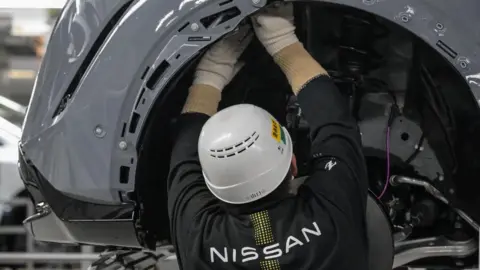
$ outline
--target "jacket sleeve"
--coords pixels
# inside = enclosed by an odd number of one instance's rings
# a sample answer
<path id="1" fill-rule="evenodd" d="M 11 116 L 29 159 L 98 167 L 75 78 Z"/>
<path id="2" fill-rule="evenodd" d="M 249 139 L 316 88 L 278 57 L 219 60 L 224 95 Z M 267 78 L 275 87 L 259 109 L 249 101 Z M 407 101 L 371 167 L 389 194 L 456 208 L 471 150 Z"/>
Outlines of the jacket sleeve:
<path id="1" fill-rule="evenodd" d="M 310 125 L 312 165 L 309 179 L 305 182 L 305 186 L 311 190 L 314 194 L 328 200 L 346 214 L 359 221 L 364 219 L 368 187 L 366 167 L 362 150 L 360 134 L 355 119 L 351 116 L 347 99 L 341 94 L 329 76 L 321 75 L 307 83 L 298 95 L 298 102 L 307 121 Z"/>
<path id="2" fill-rule="evenodd" d="M 202 113 L 186 113 L 179 116 L 174 124 L 173 141 L 173 145 L 170 164 L 170 170 L 168 178 L 168 209 L 170 221 L 170 226 L 174 240 L 174 244 L 178 244 L 177 242 L 179 234 L 184 234 L 192 224 L 195 218 L 199 213 L 217 205 L 217 200 L 210 192 L 205 184 L 198 156 L 198 141 L 201 130 L 205 122 L 208 120 L 209 116 Z"/>

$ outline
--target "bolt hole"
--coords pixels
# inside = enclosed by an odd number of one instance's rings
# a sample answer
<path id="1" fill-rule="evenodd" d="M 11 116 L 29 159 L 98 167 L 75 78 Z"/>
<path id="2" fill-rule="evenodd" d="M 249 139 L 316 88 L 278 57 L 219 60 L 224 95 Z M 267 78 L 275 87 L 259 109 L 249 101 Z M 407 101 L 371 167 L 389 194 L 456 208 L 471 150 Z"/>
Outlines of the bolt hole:
<path id="1" fill-rule="evenodd" d="M 405 132 L 404 131 L 401 135 L 401 139 L 404 141 L 410 140 L 409 139 L 409 134 Z"/>
<path id="2" fill-rule="evenodd" d="M 402 16 L 401 19 L 403 22 L 408 22 L 409 20 L 410 19 L 406 16 Z"/>
<path id="3" fill-rule="evenodd" d="M 466 68 L 467 65 L 466 62 L 460 62 L 460 66 L 463 68 Z"/>

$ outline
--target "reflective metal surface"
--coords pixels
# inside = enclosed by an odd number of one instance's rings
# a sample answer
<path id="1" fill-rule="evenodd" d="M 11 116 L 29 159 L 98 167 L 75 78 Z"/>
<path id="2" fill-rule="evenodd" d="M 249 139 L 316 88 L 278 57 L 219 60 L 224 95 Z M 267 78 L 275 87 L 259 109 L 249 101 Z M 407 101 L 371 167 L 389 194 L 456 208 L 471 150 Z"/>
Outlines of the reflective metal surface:
<path id="1" fill-rule="evenodd" d="M 106 244 L 129 247 L 141 247 L 137 238 L 135 229 L 131 221 L 127 220 L 84 221 L 70 222 L 66 222 L 59 219 L 47 204 L 43 203 L 36 205 L 37 213 L 24 221 L 24 225 L 28 232 L 35 240 L 40 241 L 60 243 L 78 243 L 104 245 Z"/>
<path id="2" fill-rule="evenodd" d="M 392 185 L 404 184 L 408 184 L 417 186 L 424 187 L 426 191 L 444 203 L 449 204 L 448 200 L 444 196 L 443 194 L 434 187 L 429 182 L 419 179 L 404 176 L 400 176 L 394 175 L 389 180 Z M 461 217 L 469 224 L 478 231 L 480 227 L 475 221 L 464 212 L 459 209 L 453 208 L 456 213 Z"/>
<path id="3" fill-rule="evenodd" d="M 409 263 L 420 259 L 436 257 L 455 257 L 460 258 L 469 256 L 478 250 L 478 242 L 473 239 L 466 241 L 452 241 L 442 237 L 434 237 L 430 238 L 407 241 L 395 244 L 395 255 L 393 267 L 394 268 L 405 265 Z"/>

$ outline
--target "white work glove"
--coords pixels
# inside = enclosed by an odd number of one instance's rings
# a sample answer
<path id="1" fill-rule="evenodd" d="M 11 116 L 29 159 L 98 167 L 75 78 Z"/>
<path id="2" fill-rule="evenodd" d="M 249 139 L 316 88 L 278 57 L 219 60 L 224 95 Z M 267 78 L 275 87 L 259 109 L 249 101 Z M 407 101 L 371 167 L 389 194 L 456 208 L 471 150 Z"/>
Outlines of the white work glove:
<path id="1" fill-rule="evenodd" d="M 256 35 L 260 41 L 272 57 L 274 55 L 284 48 L 299 41 L 295 33 L 293 7 L 292 3 L 286 3 L 282 2 L 280 3 L 276 3 L 265 8 L 252 17 L 253 24 Z"/>
<path id="2" fill-rule="evenodd" d="M 246 25 L 239 29 L 236 33 L 226 37 L 215 44 L 208 50 L 200 61 L 196 69 L 194 80 L 193 84 L 200 84 L 209 85 L 221 91 L 234 77 L 238 71 L 242 68 L 244 63 L 238 62 L 238 59 L 249 44 L 253 37 L 253 33 L 250 26 Z"/>

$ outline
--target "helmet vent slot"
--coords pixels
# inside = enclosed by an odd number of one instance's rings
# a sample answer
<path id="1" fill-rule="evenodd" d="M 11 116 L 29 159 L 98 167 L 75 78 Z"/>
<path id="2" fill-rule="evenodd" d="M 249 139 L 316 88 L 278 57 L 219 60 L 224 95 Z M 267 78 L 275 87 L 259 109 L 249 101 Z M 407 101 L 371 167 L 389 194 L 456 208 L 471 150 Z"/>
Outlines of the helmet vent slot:
<path id="1" fill-rule="evenodd" d="M 243 152 L 254 145 L 255 141 L 257 141 L 260 135 L 255 133 L 257 132 L 253 132 L 252 135 L 251 135 L 244 140 L 238 143 L 233 146 L 217 149 L 210 149 L 210 155 L 215 158 L 222 158 L 231 157 L 239 154 Z"/>

